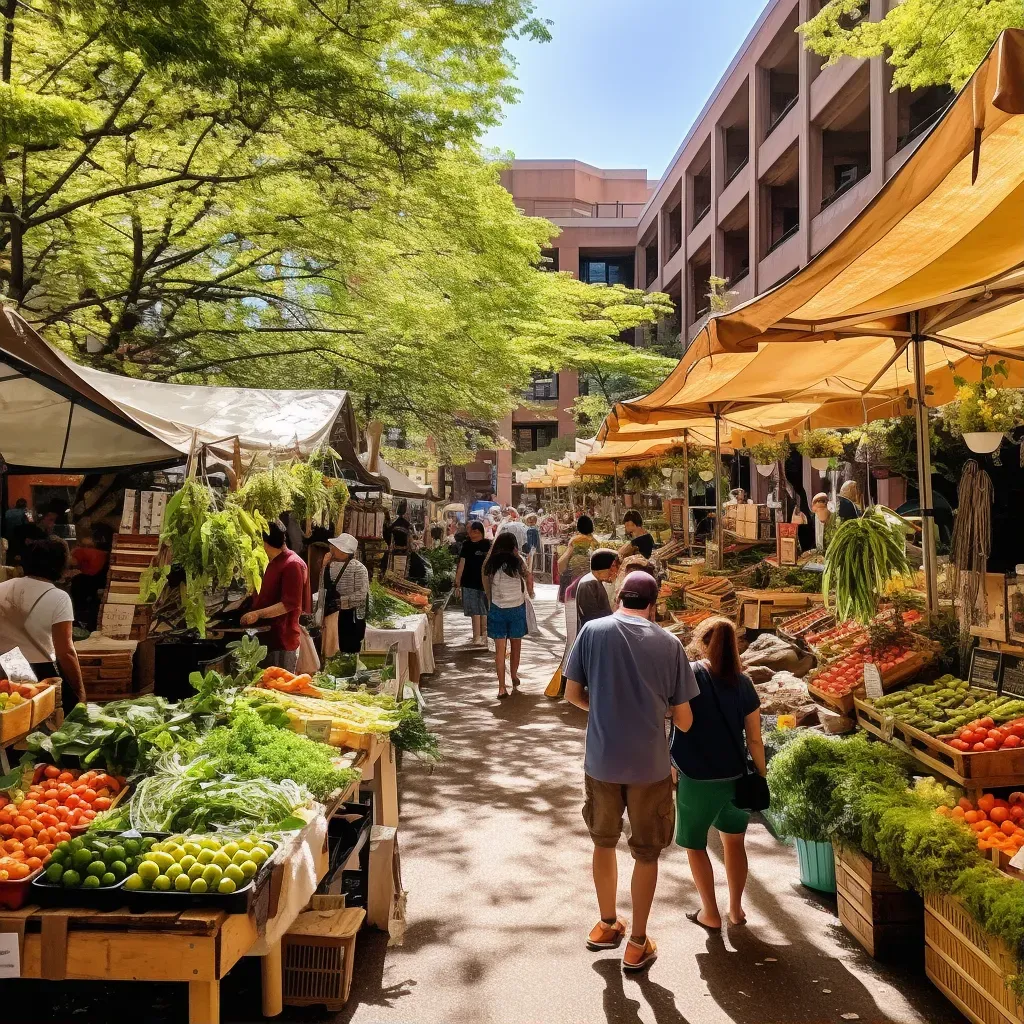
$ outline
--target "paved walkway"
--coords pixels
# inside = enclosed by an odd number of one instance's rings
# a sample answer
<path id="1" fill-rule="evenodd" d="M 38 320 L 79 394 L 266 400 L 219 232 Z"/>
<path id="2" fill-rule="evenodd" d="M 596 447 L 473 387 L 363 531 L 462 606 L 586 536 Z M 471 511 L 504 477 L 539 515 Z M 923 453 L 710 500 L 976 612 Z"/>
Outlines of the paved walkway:
<path id="1" fill-rule="evenodd" d="M 684 854 L 675 847 L 665 855 L 650 929 L 661 955 L 646 977 L 623 978 L 616 954 L 588 954 L 582 940 L 597 915 L 588 866 L 591 846 L 580 815 L 585 718 L 576 708 L 544 698 L 543 691 L 562 647 L 561 608 L 554 603 L 554 588 L 544 588 L 537 608 L 545 638 L 524 644 L 523 692 L 498 704 L 491 655 L 466 647 L 468 631 L 457 609 L 446 619 L 448 649 L 439 649 L 438 673 L 424 690 L 431 726 L 440 733 L 447 760 L 432 772 L 408 758 L 402 771 L 401 844 L 403 881 L 408 893 L 408 926 L 404 946 L 388 949 L 368 932 L 360 937 L 353 996 L 337 1024 L 726 1024 L 807 1024 L 841 1020 L 941 1024 L 963 1019 L 914 969 L 882 970 L 840 928 L 832 901 L 816 897 L 798 884 L 795 852 L 755 825 L 750 832 L 749 926 L 712 939 L 682 916 L 697 905 Z M 620 852 L 621 912 L 628 914 L 628 852 Z M 721 850 L 713 844 L 720 880 Z"/>

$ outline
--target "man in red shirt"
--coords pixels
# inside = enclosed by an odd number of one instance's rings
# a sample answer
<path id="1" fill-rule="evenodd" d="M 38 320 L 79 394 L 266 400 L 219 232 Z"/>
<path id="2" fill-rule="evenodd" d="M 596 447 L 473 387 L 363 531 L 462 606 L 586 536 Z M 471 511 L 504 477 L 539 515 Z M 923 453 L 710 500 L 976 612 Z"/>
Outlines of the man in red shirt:
<path id="1" fill-rule="evenodd" d="M 296 668 L 300 638 L 299 618 L 301 613 L 311 610 L 311 599 L 308 569 L 301 557 L 286 546 L 284 525 L 279 521 L 270 522 L 263 536 L 264 547 L 269 559 L 259 592 L 253 600 L 251 610 L 241 615 L 242 626 L 252 625 L 261 620 L 271 620 L 270 630 L 266 637 L 268 652 L 266 664 L 280 667 L 293 672 Z"/>

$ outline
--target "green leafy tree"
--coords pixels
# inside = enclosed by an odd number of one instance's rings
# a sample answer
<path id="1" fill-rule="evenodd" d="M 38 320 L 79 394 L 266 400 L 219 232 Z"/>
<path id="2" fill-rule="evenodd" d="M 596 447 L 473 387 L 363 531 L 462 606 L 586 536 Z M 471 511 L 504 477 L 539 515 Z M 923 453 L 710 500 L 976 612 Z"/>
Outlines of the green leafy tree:
<path id="1" fill-rule="evenodd" d="M 932 85 L 962 86 L 978 66 L 1001 31 L 1008 28 L 1024 28 L 1024 0 L 902 0 L 878 22 L 850 18 L 862 11 L 862 0 L 829 0 L 818 14 L 800 27 L 806 46 L 834 63 L 844 56 L 865 58 L 883 55 L 894 68 L 893 87 L 921 88 Z"/>

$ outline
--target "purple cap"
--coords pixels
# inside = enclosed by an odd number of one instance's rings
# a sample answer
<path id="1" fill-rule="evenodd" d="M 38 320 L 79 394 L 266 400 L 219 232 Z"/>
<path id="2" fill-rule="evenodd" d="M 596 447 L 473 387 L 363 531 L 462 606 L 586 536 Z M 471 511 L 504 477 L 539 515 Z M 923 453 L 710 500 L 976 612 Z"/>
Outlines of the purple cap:
<path id="1" fill-rule="evenodd" d="M 656 602 L 658 596 L 659 588 L 657 580 L 646 571 L 632 571 L 626 576 L 619 593 L 620 598 L 628 597 L 636 599 L 638 603 L 642 602 L 642 606 L 648 607 Z"/>

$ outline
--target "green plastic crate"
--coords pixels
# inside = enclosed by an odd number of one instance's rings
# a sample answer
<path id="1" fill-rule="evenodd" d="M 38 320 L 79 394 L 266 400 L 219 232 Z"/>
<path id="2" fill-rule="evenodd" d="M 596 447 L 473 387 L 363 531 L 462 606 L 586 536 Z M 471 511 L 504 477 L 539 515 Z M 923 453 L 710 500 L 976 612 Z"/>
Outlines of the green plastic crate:
<path id="1" fill-rule="evenodd" d="M 798 857 L 800 882 L 807 887 L 826 893 L 836 894 L 836 882 L 834 853 L 832 844 L 802 840 L 798 838 L 795 843 Z"/>

